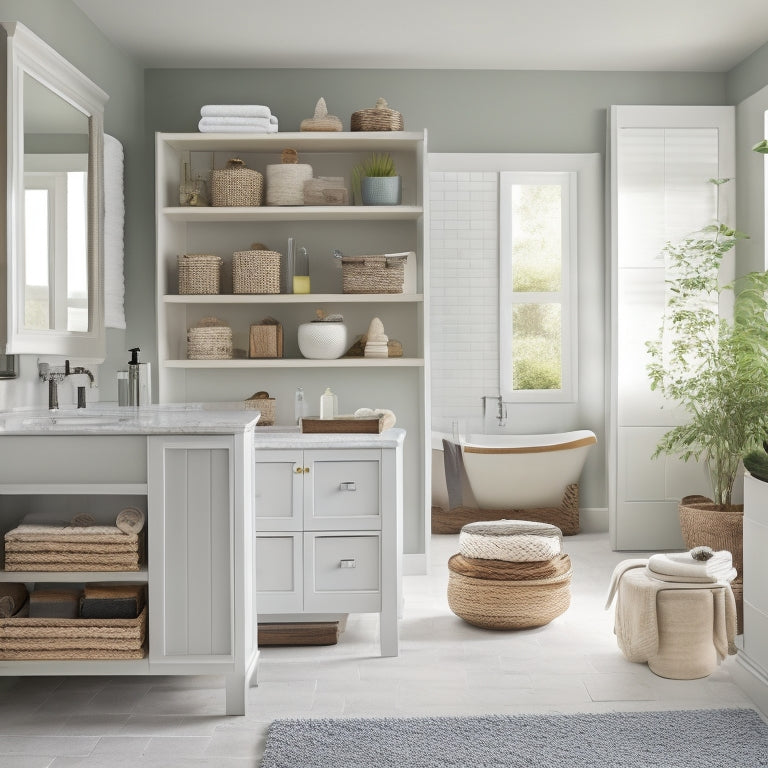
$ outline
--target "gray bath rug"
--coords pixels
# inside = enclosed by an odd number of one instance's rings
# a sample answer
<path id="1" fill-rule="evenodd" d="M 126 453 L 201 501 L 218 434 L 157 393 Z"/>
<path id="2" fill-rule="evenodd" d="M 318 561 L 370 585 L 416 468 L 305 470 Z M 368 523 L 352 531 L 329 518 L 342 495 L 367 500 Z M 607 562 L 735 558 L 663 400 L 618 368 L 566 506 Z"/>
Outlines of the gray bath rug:
<path id="1" fill-rule="evenodd" d="M 544 768 L 753 768 L 768 766 L 768 727 L 754 710 L 744 709 L 647 712 L 622 712 L 598 714 L 359 719 L 290 719 L 273 721 L 268 731 L 261 768 L 509 768 L 538 766 Z"/>

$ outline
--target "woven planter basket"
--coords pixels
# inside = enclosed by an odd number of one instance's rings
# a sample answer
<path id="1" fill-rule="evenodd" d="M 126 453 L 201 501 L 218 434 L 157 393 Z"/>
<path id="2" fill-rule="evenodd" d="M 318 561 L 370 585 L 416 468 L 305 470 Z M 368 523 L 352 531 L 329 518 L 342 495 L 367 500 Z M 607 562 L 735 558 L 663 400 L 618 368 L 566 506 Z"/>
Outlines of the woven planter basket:
<path id="1" fill-rule="evenodd" d="M 248 250 L 234 253 L 232 266 L 233 278 L 233 294 L 280 294 L 280 274 L 281 254 L 275 251 L 265 250 Z"/>
<path id="2" fill-rule="evenodd" d="M 192 294 L 197 295 L 220 294 L 220 275 L 222 261 L 220 257 L 210 254 L 186 254 L 178 256 L 178 291 L 180 295 Z"/>
<path id="3" fill-rule="evenodd" d="M 403 255 L 392 256 L 382 255 L 341 257 L 342 267 L 343 294 L 385 293 L 391 294 L 403 292 L 404 272 L 407 256 Z"/>
<path id="4" fill-rule="evenodd" d="M 198 325 L 188 329 L 187 338 L 187 356 L 189 360 L 228 359 L 233 358 L 232 330 L 222 322 L 215 318 L 210 317 L 202 319 Z"/>
<path id="5" fill-rule="evenodd" d="M 210 174 L 211 202 L 213 206 L 259 206 L 263 205 L 264 187 L 264 178 L 262 174 L 246 167 L 243 161 L 238 158 L 233 158 L 228 161 L 227 168 L 219 170 L 212 170 Z"/>
<path id="6" fill-rule="evenodd" d="M 266 178 L 267 182 L 266 201 L 267 206 L 295 206 L 304 205 L 304 182 L 313 179 L 313 170 L 311 165 L 298 163 L 298 156 L 295 150 L 285 149 L 281 157 L 281 164 L 266 165 Z"/>
<path id="7" fill-rule="evenodd" d="M 491 562 L 491 569 L 498 568 L 498 561 L 480 561 L 455 554 L 449 561 L 448 602 L 451 609 L 456 615 L 469 623 L 482 628 L 500 630 L 533 628 L 545 625 L 564 613 L 570 605 L 571 594 L 570 587 L 572 572 L 568 555 L 562 555 L 560 561 L 552 566 L 556 575 L 543 578 L 526 578 L 524 573 L 512 574 L 516 578 L 503 578 L 506 574 L 496 571 L 484 572 L 483 563 Z M 474 575 L 466 575 L 468 560 Z"/>
<path id="8" fill-rule="evenodd" d="M 401 113 L 389 108 L 385 99 L 378 98 L 374 109 L 364 109 L 354 112 L 351 117 L 351 131 L 400 131 L 404 130 L 404 125 Z"/>
<path id="9" fill-rule="evenodd" d="M 731 553 L 734 567 L 739 578 L 743 578 L 743 505 L 736 505 L 730 510 L 719 510 L 711 499 L 701 496 L 687 496 L 682 499 L 678 507 L 682 536 L 688 550 L 697 546 L 708 546 L 716 551 L 725 550 Z"/>
<path id="10" fill-rule="evenodd" d="M 147 632 L 147 608 L 145 607 L 136 619 L 100 619 L 16 618 L 0 619 L 0 659 L 108 659 L 143 658 L 145 653 L 144 644 Z"/>

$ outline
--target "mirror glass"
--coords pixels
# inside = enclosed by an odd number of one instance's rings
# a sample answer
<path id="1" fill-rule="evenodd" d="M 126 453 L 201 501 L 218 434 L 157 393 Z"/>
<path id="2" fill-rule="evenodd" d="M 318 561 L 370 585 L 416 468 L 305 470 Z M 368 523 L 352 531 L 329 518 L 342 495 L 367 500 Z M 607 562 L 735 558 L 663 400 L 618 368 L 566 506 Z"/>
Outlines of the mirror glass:
<path id="1" fill-rule="evenodd" d="M 89 125 L 89 117 L 26 72 L 23 76 L 24 183 L 23 216 L 24 223 L 21 289 L 23 293 L 23 329 L 39 331 L 46 330 L 85 332 L 89 330 L 88 295 L 88 229 L 87 225 Z"/>

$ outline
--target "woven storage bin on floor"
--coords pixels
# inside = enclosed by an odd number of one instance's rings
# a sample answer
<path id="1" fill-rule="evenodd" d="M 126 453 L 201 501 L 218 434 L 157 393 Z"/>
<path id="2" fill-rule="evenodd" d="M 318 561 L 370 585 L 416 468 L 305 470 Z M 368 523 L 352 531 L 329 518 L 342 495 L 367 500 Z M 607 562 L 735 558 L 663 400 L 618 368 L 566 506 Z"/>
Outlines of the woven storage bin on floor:
<path id="1" fill-rule="evenodd" d="M 234 252 L 232 266 L 234 294 L 280 294 L 280 274 L 281 254 L 274 251 L 262 250 Z"/>
<path id="2" fill-rule="evenodd" d="M 0 619 L 0 659 L 74 660 L 79 659 L 135 659 L 144 657 L 147 628 L 147 608 L 145 607 L 136 619 L 100 619 L 16 618 Z"/>
<path id="3" fill-rule="evenodd" d="M 233 158 L 228 161 L 227 168 L 210 172 L 211 202 L 213 206 L 259 206 L 263 204 L 264 186 L 264 178 L 262 174 L 246 167 L 243 161 L 238 158 Z"/>
<path id="4" fill-rule="evenodd" d="M 233 358 L 232 329 L 216 318 L 203 318 L 197 326 L 188 329 L 187 338 L 187 356 L 189 360 L 200 359 L 229 359 Z"/>
<path id="5" fill-rule="evenodd" d="M 199 295 L 220 294 L 220 275 L 222 261 L 220 257 L 210 254 L 185 254 L 178 256 L 178 291 L 180 295 L 192 294 Z"/>
<path id="6" fill-rule="evenodd" d="M 385 99 L 378 98 L 374 109 L 364 109 L 354 112 L 351 117 L 351 131 L 402 131 L 404 127 L 403 119 L 401 113 L 389 108 Z"/>
<path id="7" fill-rule="evenodd" d="M 482 628 L 502 630 L 531 628 L 545 625 L 564 613 L 570 605 L 570 587 L 572 572 L 570 560 L 567 555 L 560 555 L 556 562 L 544 566 L 554 574 L 543 578 L 530 578 L 531 571 L 526 571 L 524 567 L 541 566 L 541 563 L 504 563 L 468 558 L 455 554 L 449 561 L 448 602 L 451 609 L 456 615 L 469 623 Z"/>
<path id="8" fill-rule="evenodd" d="M 373 255 L 371 256 L 341 256 L 342 269 L 343 293 L 352 294 L 375 293 L 403 293 L 404 272 L 407 255 L 388 256 L 384 255 Z"/>
<path id="9" fill-rule="evenodd" d="M 263 393 L 257 393 L 244 401 L 246 410 L 259 410 L 261 414 L 256 426 L 269 426 L 274 425 L 275 421 L 276 400 L 274 397 L 260 396 Z"/>

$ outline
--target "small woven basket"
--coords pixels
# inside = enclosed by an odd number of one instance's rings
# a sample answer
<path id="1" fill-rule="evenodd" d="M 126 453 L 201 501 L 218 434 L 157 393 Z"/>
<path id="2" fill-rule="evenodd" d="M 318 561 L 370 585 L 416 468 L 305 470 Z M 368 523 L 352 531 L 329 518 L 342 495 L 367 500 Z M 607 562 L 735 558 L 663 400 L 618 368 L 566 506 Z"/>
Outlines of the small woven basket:
<path id="1" fill-rule="evenodd" d="M 187 338 L 187 357 L 191 360 L 224 359 L 229 359 L 233 358 L 232 330 L 221 321 L 214 317 L 209 317 L 201 319 L 197 326 L 188 329 Z"/>
<path id="2" fill-rule="evenodd" d="M 407 255 L 398 254 L 393 256 L 383 255 L 357 256 L 341 256 L 342 268 L 343 294 L 387 293 L 403 293 L 404 271 Z"/>
<path id="3" fill-rule="evenodd" d="M 267 182 L 266 199 L 267 206 L 295 206 L 304 204 L 304 182 L 313 179 L 312 165 L 298 163 L 298 156 L 295 150 L 285 148 L 281 157 L 281 164 L 266 165 L 266 178 Z"/>
<path id="4" fill-rule="evenodd" d="M 374 108 L 356 111 L 351 116 L 351 131 L 400 131 L 404 130 L 402 114 L 389 108 L 385 99 L 379 97 Z"/>
<path id="5" fill-rule="evenodd" d="M 220 257 L 210 254 L 186 254 L 178 256 L 178 291 L 180 295 L 189 294 L 199 295 L 220 293 L 220 274 L 222 261 Z"/>
<path id="6" fill-rule="evenodd" d="M 280 294 L 280 273 L 281 256 L 279 252 L 263 249 L 234 252 L 232 267 L 234 294 Z"/>
<path id="7" fill-rule="evenodd" d="M 227 168 L 210 172 L 211 202 L 213 206 L 259 206 L 263 205 L 264 187 L 264 176 L 257 171 L 247 168 L 242 160 L 238 158 L 231 158 L 227 164 Z"/>
<path id="8" fill-rule="evenodd" d="M 259 410 L 261 413 L 257 426 L 272 426 L 275 422 L 276 399 L 269 396 L 267 392 L 261 391 L 256 393 L 244 401 L 246 410 Z"/>

